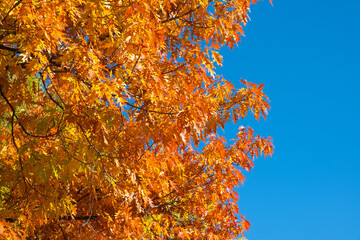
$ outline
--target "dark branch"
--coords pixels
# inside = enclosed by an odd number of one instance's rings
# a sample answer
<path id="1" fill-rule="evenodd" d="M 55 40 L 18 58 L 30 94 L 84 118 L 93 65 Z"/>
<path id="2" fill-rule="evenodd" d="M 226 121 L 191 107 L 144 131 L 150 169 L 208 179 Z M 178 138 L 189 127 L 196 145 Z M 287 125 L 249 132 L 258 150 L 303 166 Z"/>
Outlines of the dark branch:
<path id="1" fill-rule="evenodd" d="M 161 114 L 170 115 L 174 115 L 177 113 L 167 112 L 161 112 L 159 111 L 146 109 L 142 107 L 138 107 L 134 105 L 127 102 L 125 103 L 131 107 L 147 112 Z"/>
<path id="2" fill-rule="evenodd" d="M 82 126 L 82 125 L 77 122 L 77 124 L 80 128 L 87 141 L 92 148 L 97 152 L 100 157 L 101 157 L 104 155 L 95 147 L 87 136 Z"/>
<path id="3" fill-rule="evenodd" d="M 68 240 L 67 236 L 66 236 L 65 232 L 59 223 L 58 225 L 60 228 L 64 238 L 64 240 Z"/>
<path id="4" fill-rule="evenodd" d="M 3 45 L 0 45 L 0 49 L 10 51 L 16 53 L 20 53 L 20 50 L 18 48 L 14 48 Z"/>
<path id="5" fill-rule="evenodd" d="M 20 5 L 23 0 L 20 0 L 16 2 L 13 7 L 11 7 L 2 20 L 1 23 L 5 23 L 4 22 L 12 10 L 13 10 L 19 5 Z"/>
<path id="6" fill-rule="evenodd" d="M 19 120 L 17 115 L 15 109 L 9 101 L 7 97 L 5 95 L 2 90 L 2 86 L 0 84 L 0 94 L 3 98 L 7 104 L 10 108 L 12 112 L 13 116 L 15 116 L 16 119 L 18 119 L 18 122 L 20 126 L 24 133 L 32 137 L 42 138 L 46 138 L 53 137 L 59 134 L 58 132 L 54 133 L 55 134 L 43 135 L 36 135 L 29 133 Z"/>
<path id="7" fill-rule="evenodd" d="M 74 217 L 68 216 L 62 217 L 57 220 L 63 221 L 80 220 L 96 220 L 100 217 L 96 216 L 90 216 L 86 215 L 84 216 L 72 216 Z M 5 221 L 12 223 L 16 222 L 17 220 L 17 218 L 5 218 Z"/>
<path id="8" fill-rule="evenodd" d="M 174 20 L 179 19 L 198 10 L 199 9 L 201 5 L 200 5 L 194 9 L 191 10 L 181 15 L 170 18 L 166 20 L 161 21 L 161 23 L 164 23 L 169 22 Z"/>
<path id="9" fill-rule="evenodd" d="M 73 216 L 75 217 L 68 216 L 60 218 L 59 220 L 65 220 L 69 221 L 74 220 L 97 220 L 98 218 L 98 216 L 89 216 L 85 215 L 87 216 Z"/>
<path id="10" fill-rule="evenodd" d="M 49 92 L 46 86 L 46 84 L 43 78 L 42 72 L 41 74 L 40 72 L 42 82 L 44 87 L 45 91 L 51 100 L 52 101 L 60 108 L 63 110 L 64 110 L 63 106 L 62 105 L 61 106 L 59 102 L 55 100 L 51 94 Z"/>

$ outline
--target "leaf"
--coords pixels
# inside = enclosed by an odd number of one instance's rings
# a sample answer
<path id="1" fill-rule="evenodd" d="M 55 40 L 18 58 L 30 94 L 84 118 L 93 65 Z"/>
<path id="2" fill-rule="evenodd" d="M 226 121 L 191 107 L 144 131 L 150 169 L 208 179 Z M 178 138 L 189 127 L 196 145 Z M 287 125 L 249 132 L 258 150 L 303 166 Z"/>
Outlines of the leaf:
<path id="1" fill-rule="evenodd" d="M 215 51 L 211 51 L 215 62 L 220 66 L 222 66 L 222 57 L 219 53 Z"/>

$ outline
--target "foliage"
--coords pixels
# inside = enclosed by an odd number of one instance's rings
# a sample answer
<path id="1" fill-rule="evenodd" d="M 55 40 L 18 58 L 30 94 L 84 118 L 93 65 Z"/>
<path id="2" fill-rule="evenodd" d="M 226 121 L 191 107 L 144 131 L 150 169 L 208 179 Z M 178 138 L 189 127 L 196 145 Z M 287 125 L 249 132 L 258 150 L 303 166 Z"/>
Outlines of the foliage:
<path id="1" fill-rule="evenodd" d="M 253 159 L 260 154 L 269 155 L 274 150 L 270 139 L 256 136 L 251 128 L 240 128 L 236 138 L 228 143 L 218 133 L 219 127 L 232 120 L 236 123 L 251 111 L 256 119 L 267 114 L 269 107 L 268 100 L 262 91 L 263 85 L 258 85 L 242 80 L 243 88 L 235 90 L 232 84 L 214 73 L 215 64 L 222 65 L 222 59 L 217 50 L 222 46 L 234 47 L 239 41 L 248 18 L 249 0 L 19 0 L 0 1 L 0 162 L 0 235 L 12 239 L 30 238 L 102 239 L 235 239 L 251 226 L 243 217 L 237 219 L 238 208 L 234 188 L 245 179 L 239 169 L 251 170 Z"/>

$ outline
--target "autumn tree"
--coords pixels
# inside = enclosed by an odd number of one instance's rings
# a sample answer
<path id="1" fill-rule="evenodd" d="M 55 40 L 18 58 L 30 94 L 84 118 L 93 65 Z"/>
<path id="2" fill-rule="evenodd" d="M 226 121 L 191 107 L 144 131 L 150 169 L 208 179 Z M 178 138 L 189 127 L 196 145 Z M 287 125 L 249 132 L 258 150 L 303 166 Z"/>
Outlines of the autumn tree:
<path id="1" fill-rule="evenodd" d="M 250 223 L 242 217 L 238 219 L 237 195 L 233 188 L 245 180 L 240 169 L 249 170 L 253 165 L 253 159 L 260 154 L 269 155 L 273 150 L 271 139 L 257 136 L 251 128 L 240 127 L 236 139 L 227 142 L 217 131 L 230 121 L 237 123 L 251 111 L 256 119 L 267 114 L 269 107 L 268 100 L 262 91 L 263 85 L 258 85 L 242 80 L 243 88 L 235 90 L 232 84 L 215 73 L 215 66 L 223 63 L 218 49 L 222 46 L 234 47 L 239 41 L 248 18 L 250 0 L 0 0 L 0 233 L 3 238 L 16 239 L 211 239 L 234 239 L 248 229 Z"/>

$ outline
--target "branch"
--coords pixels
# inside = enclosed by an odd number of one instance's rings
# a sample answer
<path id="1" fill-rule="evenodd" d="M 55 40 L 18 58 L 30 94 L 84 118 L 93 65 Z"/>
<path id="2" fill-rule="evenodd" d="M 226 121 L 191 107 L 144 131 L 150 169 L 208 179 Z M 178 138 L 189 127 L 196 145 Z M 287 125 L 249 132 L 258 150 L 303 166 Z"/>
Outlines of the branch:
<path id="1" fill-rule="evenodd" d="M 80 220 L 96 220 L 100 217 L 96 216 L 90 216 L 87 215 L 83 216 L 76 216 L 70 217 L 72 216 L 67 216 L 59 218 L 58 219 L 58 220 L 63 221 Z M 5 221 L 12 223 L 16 222 L 17 220 L 17 218 L 5 218 Z"/>
<path id="2" fill-rule="evenodd" d="M 11 7 L 2 20 L 1 23 L 3 23 L 6 19 L 12 10 L 13 10 L 19 5 L 20 5 L 23 0 L 19 0 L 13 5 L 15 6 Z"/>
<path id="3" fill-rule="evenodd" d="M 201 5 L 200 5 L 194 9 L 192 9 L 189 11 L 181 15 L 170 18 L 166 20 L 161 21 L 161 23 L 164 23 L 174 20 L 181 18 L 189 14 L 194 12 L 199 9 Z"/>
<path id="4" fill-rule="evenodd" d="M 20 126 L 24 133 L 32 137 L 43 138 L 47 138 L 55 136 L 59 134 L 59 132 L 53 133 L 55 134 L 45 135 L 36 135 L 29 133 L 19 120 L 17 114 L 16 116 L 16 112 L 14 108 L 7 98 L 4 94 L 2 90 L 2 86 L 0 84 L 0 94 L 3 98 L 7 104 L 10 108 L 14 117 L 15 116 L 16 120 L 17 119 Z"/>
<path id="5" fill-rule="evenodd" d="M 77 124 L 80 128 L 87 141 L 92 148 L 97 152 L 100 157 L 104 156 L 103 155 L 91 142 L 87 136 L 82 126 L 77 122 Z"/>
<path id="6" fill-rule="evenodd" d="M 46 84 L 43 78 L 43 74 L 41 73 L 40 72 L 42 82 L 44 87 L 45 91 L 51 100 L 52 101 L 60 108 L 63 110 L 64 110 L 63 106 L 61 106 L 59 102 L 55 100 L 51 94 L 49 92 L 46 86 Z"/>
<path id="7" fill-rule="evenodd" d="M 129 103 L 130 102 L 127 102 L 125 103 L 131 107 L 147 112 L 155 113 L 160 114 L 170 115 L 174 115 L 177 113 L 167 112 L 162 112 L 154 110 L 145 109 L 142 107 L 138 107 Z"/>
<path id="8" fill-rule="evenodd" d="M 180 65 L 175 68 L 175 69 L 167 71 L 168 72 L 162 72 L 162 74 L 168 74 L 174 72 L 178 70 L 186 65 L 186 63 L 184 63 Z"/>
<path id="9" fill-rule="evenodd" d="M 68 240 L 67 236 L 66 236 L 65 232 L 59 223 L 58 225 L 60 228 L 64 238 L 64 240 Z"/>
<path id="10" fill-rule="evenodd" d="M 0 49 L 10 51 L 16 53 L 20 53 L 20 50 L 18 48 L 14 48 L 3 45 L 0 45 Z"/>
<path id="11" fill-rule="evenodd" d="M 78 203 L 85 198 L 91 194 L 91 193 L 92 192 L 88 193 L 80 197 L 80 198 L 76 200 L 74 200 Z M 99 193 L 100 192 L 100 188 L 96 188 L 95 191 Z"/>
<path id="12" fill-rule="evenodd" d="M 98 218 L 98 216 L 91 216 L 93 215 L 89 216 L 85 215 L 86 216 L 73 216 L 75 217 L 68 216 L 60 218 L 58 219 L 61 220 L 65 220 L 69 221 L 74 220 L 97 220 Z"/>

